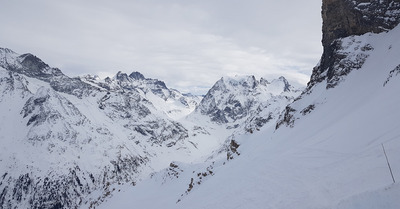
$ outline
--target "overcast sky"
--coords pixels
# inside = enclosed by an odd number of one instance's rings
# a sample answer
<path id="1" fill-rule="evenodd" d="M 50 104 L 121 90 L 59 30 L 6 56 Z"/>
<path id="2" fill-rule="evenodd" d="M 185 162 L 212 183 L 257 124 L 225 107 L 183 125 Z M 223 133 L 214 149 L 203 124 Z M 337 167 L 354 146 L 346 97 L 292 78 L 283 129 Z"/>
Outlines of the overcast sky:
<path id="1" fill-rule="evenodd" d="M 270 79 L 281 75 L 304 84 L 308 81 L 313 67 L 318 63 L 322 52 L 321 39 L 321 0 L 300 1 L 296 0 L 133 0 L 115 0 L 111 1 L 101 0 L 0 0 L 0 47 L 9 48 L 20 54 L 29 52 L 37 56 L 53 67 L 57 67 L 70 76 L 89 74 L 96 74 L 102 78 L 114 76 L 119 70 L 128 73 L 135 71 L 143 73 L 146 77 L 155 78 L 165 81 L 168 86 L 184 92 L 204 93 L 222 76 L 253 75 Z"/>

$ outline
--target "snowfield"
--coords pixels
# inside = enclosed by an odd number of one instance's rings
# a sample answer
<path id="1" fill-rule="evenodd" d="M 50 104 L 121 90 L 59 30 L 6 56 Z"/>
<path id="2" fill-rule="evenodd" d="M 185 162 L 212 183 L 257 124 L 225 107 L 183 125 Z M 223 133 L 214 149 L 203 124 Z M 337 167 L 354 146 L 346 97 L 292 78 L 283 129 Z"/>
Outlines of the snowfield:
<path id="1" fill-rule="evenodd" d="M 340 80 L 337 86 L 327 89 L 326 81 L 317 84 L 292 104 L 292 126 L 283 124 L 278 129 L 269 123 L 258 132 L 251 134 L 236 135 L 230 138 L 236 143 L 231 143 L 227 152 L 215 152 L 203 163 L 183 163 L 175 162 L 161 172 L 155 173 L 135 186 L 114 186 L 115 190 L 111 195 L 99 208 L 240 208 L 248 209 L 255 208 L 302 208 L 306 209 L 319 208 L 355 209 L 382 208 L 400 208 L 400 183 L 393 183 L 382 147 L 384 145 L 395 179 L 400 182 L 400 113 L 399 109 L 400 99 L 400 26 L 386 33 L 355 36 L 342 39 L 343 48 L 357 57 L 357 53 L 361 53 L 357 46 L 368 44 L 374 49 L 368 51 L 365 61 L 360 69 L 352 71 Z"/>
<path id="2" fill-rule="evenodd" d="M 8 49 L 0 48 L 0 106 L 2 110 L 0 117 L 0 208 L 75 208 L 79 206 L 92 207 L 99 205 L 113 194 L 115 185 L 135 185 L 142 180 L 169 167 L 175 169 L 171 175 L 177 175 L 182 172 L 170 162 L 179 161 L 179 165 L 201 163 L 210 158 L 220 158 L 222 152 L 233 158 L 235 153 L 229 145 L 236 146 L 231 140 L 237 135 L 258 130 L 265 125 L 273 125 L 281 112 L 302 91 L 291 86 L 285 78 L 281 77 L 270 82 L 264 79 L 256 80 L 254 76 L 222 78 L 206 96 L 208 99 L 198 96 L 183 94 L 176 90 L 168 88 L 165 83 L 156 79 L 146 78 L 138 72 L 127 74 L 119 71 L 113 78 L 100 79 L 90 75 L 74 78 L 66 77 L 58 68 L 52 68 L 32 54 L 20 55 Z M 211 173 L 212 167 L 206 167 L 207 172 Z M 200 111 L 202 106 L 206 111 Z"/>

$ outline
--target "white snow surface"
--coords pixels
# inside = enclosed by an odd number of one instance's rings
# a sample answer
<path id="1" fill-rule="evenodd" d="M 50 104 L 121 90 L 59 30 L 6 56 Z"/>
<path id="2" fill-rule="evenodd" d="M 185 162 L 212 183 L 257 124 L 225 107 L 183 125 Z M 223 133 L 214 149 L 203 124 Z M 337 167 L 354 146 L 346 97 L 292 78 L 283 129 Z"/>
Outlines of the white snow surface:
<path id="1" fill-rule="evenodd" d="M 293 128 L 282 126 L 277 130 L 271 125 L 254 134 L 237 136 L 233 139 L 240 145 L 233 160 L 227 160 L 226 152 L 214 153 L 210 159 L 202 163 L 183 163 L 175 162 L 174 165 L 133 186 L 115 186 L 116 190 L 99 208 L 256 208 L 341 208 L 369 209 L 376 208 L 400 208 L 400 183 L 393 183 L 381 144 L 385 146 L 387 155 L 395 178 L 400 182 L 400 115 L 399 106 L 400 78 L 399 73 L 393 73 L 400 65 L 400 26 L 391 31 L 379 34 L 367 34 L 344 39 L 343 43 L 350 41 L 361 41 L 370 44 L 373 48 L 363 66 L 358 70 L 354 70 L 334 88 L 326 89 L 326 82 L 319 83 L 308 93 L 290 105 L 296 110 Z M 300 114 L 301 109 L 313 103 L 316 107 L 307 114 Z"/>
<path id="2" fill-rule="evenodd" d="M 198 114 L 191 117 L 184 117 L 192 112 L 200 101 L 201 97 L 190 95 L 184 95 L 177 91 L 166 87 L 164 83 L 155 79 L 134 78 L 120 72 L 115 77 L 102 80 L 95 76 L 87 76 L 76 78 L 90 85 L 81 97 L 65 92 L 55 91 L 49 82 L 0 68 L 0 107 L 2 111 L 0 115 L 0 166 L 1 178 L 0 186 L 2 205 L 4 198 L 8 205 L 24 208 L 32 207 L 32 196 L 52 196 L 56 186 L 58 192 L 70 192 L 61 197 L 77 203 L 82 202 L 86 206 L 99 203 L 108 196 L 109 186 L 125 183 L 140 182 L 152 173 L 162 171 L 174 161 L 179 161 L 180 166 L 197 163 L 201 166 L 208 158 L 221 159 L 231 138 L 244 132 L 244 126 L 230 128 L 210 121 L 207 115 Z M 257 93 L 257 98 L 247 94 L 240 95 L 251 88 L 243 86 L 240 92 L 230 85 L 225 93 L 233 94 L 245 102 L 251 100 L 271 107 L 259 111 L 267 116 L 271 113 L 278 118 L 279 112 L 301 92 L 284 92 L 284 86 L 280 78 L 273 82 L 274 92 L 268 92 L 266 86 Z M 1 64 L 12 63 L 17 67 L 21 67 L 19 55 L 7 49 L 0 49 Z M 26 178 L 31 187 L 21 186 L 18 181 L 22 178 Z M 244 121 L 256 115 L 252 112 L 243 117 L 241 123 L 252 125 Z M 35 204 L 48 203 L 36 197 Z M 232 85 L 243 80 L 231 79 Z M 49 179 L 55 187 L 50 186 L 44 178 Z M 75 172 L 73 179 L 65 179 L 71 176 L 71 172 Z M 20 187 L 29 188 L 21 192 Z M 54 69 L 47 66 L 45 70 Z M 33 70 L 28 67 L 25 72 Z M 223 99 L 216 96 L 215 100 Z M 271 97 L 274 101 L 269 104 Z M 138 131 L 138 127 L 143 129 Z M 90 193 L 90 197 L 85 196 Z"/>

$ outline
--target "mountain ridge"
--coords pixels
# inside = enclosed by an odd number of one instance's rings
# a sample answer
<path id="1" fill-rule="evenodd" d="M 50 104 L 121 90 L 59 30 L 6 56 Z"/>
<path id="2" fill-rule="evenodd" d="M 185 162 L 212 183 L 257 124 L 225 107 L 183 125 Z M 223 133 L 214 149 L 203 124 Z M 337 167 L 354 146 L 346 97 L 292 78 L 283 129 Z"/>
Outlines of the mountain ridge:
<path id="1" fill-rule="evenodd" d="M 323 52 L 320 63 L 314 68 L 309 83 L 304 91 L 293 89 L 283 77 L 271 82 L 251 76 L 221 78 L 203 98 L 188 96 L 169 88 L 161 80 L 145 78 L 140 72 L 125 73 L 119 72 L 113 77 L 102 80 L 90 75 L 74 78 L 67 77 L 58 69 L 52 68 L 32 54 L 19 55 L 8 49 L 0 48 L 0 109 L 4 110 L 0 116 L 0 170 L 6 172 L 0 173 L 0 204 L 2 208 L 112 208 L 130 208 L 134 206 L 145 208 L 337 208 L 350 208 L 369 199 L 377 205 L 361 204 L 367 207 L 399 207 L 398 184 L 391 182 L 382 148 L 386 147 L 395 174 L 399 173 L 400 156 L 396 154 L 400 147 L 398 99 L 400 65 L 398 57 L 400 50 L 399 1 L 323 0 Z"/>
<path id="2" fill-rule="evenodd" d="M 137 188 L 125 187 L 115 187 L 122 190 L 99 207 L 102 208 L 116 207 L 129 209 L 133 205 L 145 208 L 301 208 L 335 208 L 339 209 L 360 208 L 366 209 L 381 208 L 396 208 L 400 207 L 399 184 L 392 180 L 383 149 L 384 146 L 395 176 L 400 172 L 398 151 L 400 147 L 400 125 L 398 121 L 400 114 L 398 110 L 399 97 L 395 96 L 400 88 L 399 75 L 400 25 L 389 31 L 377 34 L 369 33 L 340 39 L 341 45 L 340 53 L 345 55 L 343 61 L 347 63 L 356 62 L 358 57 L 362 57 L 364 61 L 358 65 L 348 65 L 351 70 L 342 76 L 339 82 L 327 89 L 328 80 L 322 80 L 306 90 L 290 104 L 286 107 L 278 120 L 279 128 L 269 123 L 253 134 L 232 135 L 226 142 L 224 147 L 213 153 L 205 162 L 193 164 L 175 162 L 168 167 L 140 183 Z M 342 71 L 340 61 L 334 66 L 335 70 Z M 370 50 L 360 50 L 365 45 L 371 46 Z M 152 201 L 154 196 L 158 197 L 157 201 Z"/>
<path id="3" fill-rule="evenodd" d="M 0 87 L 1 91 L 0 108 L 10 110 L 0 115 L 4 119 L 0 124 L 2 146 L 0 154 L 0 167 L 6 171 L 0 179 L 0 205 L 5 208 L 12 208 L 16 206 L 38 208 L 74 208 L 83 204 L 98 205 L 112 193 L 112 185 L 129 184 L 134 185 L 151 173 L 167 167 L 173 161 L 186 158 L 185 162 L 199 161 L 208 157 L 210 150 L 217 150 L 230 143 L 228 137 L 233 134 L 237 135 L 258 129 L 267 123 L 254 122 L 251 118 L 256 116 L 256 111 L 241 118 L 249 128 L 230 123 L 223 127 L 224 131 L 219 130 L 221 125 L 208 121 L 209 116 L 193 113 L 202 98 L 197 96 L 183 94 L 176 90 L 168 88 L 164 82 L 157 79 L 145 78 L 140 72 L 133 72 L 129 75 L 120 71 L 112 78 L 100 79 L 96 76 L 89 75 L 72 78 L 65 75 L 58 68 L 52 68 L 35 56 L 30 54 L 20 55 L 8 49 L 0 48 Z M 277 117 L 278 112 L 274 111 L 264 113 Z M 282 98 L 281 102 L 288 102 L 294 98 Z M 284 92 L 285 83 L 281 82 L 281 91 Z M 19 149 L 5 149 L 17 145 Z M 243 99 L 253 99 L 244 94 Z M 91 196 L 91 192 L 97 192 L 97 196 Z M 13 125 L 6 122 L 12 121 Z"/>
<path id="4" fill-rule="evenodd" d="M 314 85 L 328 79 L 328 88 L 334 87 L 342 75 L 347 75 L 353 67 L 345 66 L 341 68 L 347 68 L 345 71 L 337 72 L 335 65 L 340 62 L 346 55 L 341 54 L 342 46 L 341 39 L 351 36 L 361 35 L 367 33 L 377 33 L 389 31 L 395 27 L 400 23 L 400 1 L 396 0 L 387 0 L 381 1 L 375 0 L 371 1 L 355 0 L 322 0 L 322 18 L 323 22 L 322 29 L 322 38 L 323 52 L 319 64 L 313 68 L 312 74 L 310 80 L 307 85 L 309 90 Z M 366 59 L 362 58 L 359 63 L 352 61 L 351 65 L 359 65 Z M 368 46 L 359 46 L 366 51 L 373 50 Z"/>

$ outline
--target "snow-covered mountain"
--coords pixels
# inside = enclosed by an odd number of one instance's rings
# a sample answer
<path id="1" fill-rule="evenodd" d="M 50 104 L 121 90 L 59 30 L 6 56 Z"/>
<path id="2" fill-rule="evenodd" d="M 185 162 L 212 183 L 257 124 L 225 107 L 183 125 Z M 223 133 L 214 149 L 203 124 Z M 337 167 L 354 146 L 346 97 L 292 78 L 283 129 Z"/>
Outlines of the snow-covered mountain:
<path id="1" fill-rule="evenodd" d="M 400 26 L 395 27 L 400 22 L 399 1 L 355 1 L 323 0 L 324 36 L 323 40 L 324 52 L 318 65 L 314 69 L 309 83 L 304 92 L 285 108 L 274 126 L 264 126 L 259 132 L 234 137 L 217 152 L 213 152 L 205 162 L 196 164 L 174 162 L 162 172 L 157 173 L 134 188 L 123 186 L 115 188 L 122 191 L 117 193 L 99 208 L 113 207 L 128 208 L 133 205 L 144 208 L 361 208 L 400 208 L 400 184 L 395 182 L 400 174 L 400 129 L 398 105 L 400 101 L 398 95 L 400 88 Z M 226 83 L 233 83 L 223 78 L 216 87 L 216 91 L 211 93 L 227 98 L 220 103 L 206 96 L 201 103 L 209 101 L 195 110 L 222 124 L 234 122 L 247 113 L 240 111 L 239 117 L 229 117 L 232 108 L 238 103 L 237 110 L 246 103 L 225 93 Z M 245 86 L 256 86 L 250 77 L 234 81 L 239 91 Z M 393 178 L 387 162 L 390 162 Z M 157 201 L 151 201 L 153 197 L 158 197 Z"/>
<path id="2" fill-rule="evenodd" d="M 284 77 L 269 81 L 251 76 L 223 77 L 202 97 L 182 94 L 156 79 L 145 78 L 139 71 L 128 74 L 119 71 L 113 78 L 100 79 L 91 75 L 73 78 L 64 75 L 61 70 L 51 67 L 32 54 L 20 55 L 8 49 L 0 48 L 0 194 L 0 208 L 254 208 L 400 208 L 400 185 L 392 181 L 400 175 L 400 129 L 398 105 L 400 101 L 397 95 L 400 89 L 400 25 L 399 1 L 323 0 L 322 10 L 324 51 L 320 62 L 313 70 L 310 81 L 304 91 L 293 88 Z M 390 161 L 393 180 L 386 161 Z"/>
<path id="3" fill-rule="evenodd" d="M 302 91 L 292 87 L 286 79 L 282 77 L 275 79 L 270 82 L 263 78 L 258 80 L 253 76 L 236 76 L 234 77 L 224 77 L 217 81 L 204 97 L 192 115 L 203 115 L 209 117 L 210 120 L 225 126 L 229 129 L 237 128 L 243 125 L 247 132 L 252 132 L 262 127 L 266 123 L 270 122 L 274 123 L 285 106 L 293 101 Z"/>
<path id="4" fill-rule="evenodd" d="M 355 43 L 367 43 L 373 48 L 360 68 L 355 68 L 345 76 L 341 77 L 341 81 L 333 88 L 327 88 L 327 80 L 322 81 L 311 88 L 290 104 L 282 115 L 279 127 L 268 127 L 255 134 L 235 138 L 236 145 L 234 151 L 241 154 L 228 162 L 225 158 L 214 158 L 206 164 L 189 167 L 182 165 L 182 181 L 172 180 L 168 183 L 161 183 L 159 178 L 150 179 L 141 189 L 150 188 L 154 191 L 160 191 L 155 194 L 164 198 L 158 202 L 165 204 L 164 208 L 345 208 L 400 208 L 400 185 L 393 182 L 382 146 L 384 146 L 395 178 L 397 182 L 400 174 L 400 129 L 398 105 L 400 101 L 397 95 L 400 89 L 400 26 L 386 33 L 376 34 L 368 34 L 340 39 L 348 53 L 355 56 L 361 52 Z M 127 202 L 126 195 L 138 195 L 138 199 L 132 197 L 132 201 L 140 199 L 146 203 L 146 196 L 140 194 L 138 190 L 123 188 L 127 191 L 112 199 L 103 206 L 116 205 L 123 209 Z M 186 191 L 192 178 L 194 183 L 190 193 L 182 198 L 178 192 L 174 195 L 161 195 L 168 191 Z M 189 174 L 193 171 L 202 174 L 207 171 L 207 166 L 212 166 L 212 174 L 201 179 Z M 159 203 L 149 203 L 141 206 L 147 208 L 157 208 Z M 181 201 L 176 204 L 174 198 Z"/>
<path id="5" fill-rule="evenodd" d="M 168 167 L 172 161 L 195 162 L 203 162 L 213 151 L 218 152 L 229 142 L 229 138 L 235 131 L 241 133 L 245 130 L 242 125 L 261 127 L 267 122 L 243 122 L 247 120 L 251 121 L 263 111 L 267 117 L 277 118 L 282 108 L 291 102 L 300 91 L 293 89 L 283 77 L 270 83 L 264 80 L 254 81 L 257 86 L 243 86 L 239 92 L 233 85 L 241 80 L 230 79 L 230 83 L 224 93 L 240 99 L 241 109 L 245 114 L 238 112 L 228 114 L 232 118 L 241 118 L 243 124 L 237 125 L 239 121 L 233 120 L 229 123 L 232 127 L 228 129 L 217 121 L 210 120 L 211 115 L 203 115 L 197 112 L 209 101 L 203 97 L 184 94 L 169 88 L 161 80 L 146 78 L 139 72 L 128 74 L 119 71 L 113 78 L 100 79 L 96 76 L 89 75 L 73 78 L 66 76 L 59 69 L 51 67 L 32 54 L 18 54 L 9 49 L 0 48 L 0 86 L 1 90 L 0 105 L 1 111 L 0 134 L 1 147 L 0 158 L 0 204 L 2 208 L 74 208 L 80 205 L 94 206 L 99 204 L 113 193 L 111 186 L 121 184 L 134 185 L 152 173 Z M 226 106 L 231 102 L 216 94 L 208 93 L 207 98 Z M 262 108 L 274 104 L 270 111 Z M 218 92 L 214 87 L 210 92 Z"/>
<path id="6" fill-rule="evenodd" d="M 27 54 L 19 55 L 7 49 L 1 49 L 0 69 L 1 73 L 0 85 L 2 90 L 1 101 L 2 115 L 0 134 L 2 145 L 0 165 L 2 171 L 0 204 L 4 208 L 13 208 L 17 206 L 38 208 L 59 207 L 75 207 L 85 201 L 84 197 L 93 191 L 100 189 L 106 195 L 108 191 L 108 184 L 134 182 L 141 178 L 142 170 L 147 169 L 151 171 L 154 167 L 143 168 L 159 150 L 145 147 L 174 147 L 185 148 L 183 140 L 188 137 L 188 130 L 179 123 L 168 117 L 164 112 L 157 109 L 146 97 L 146 93 L 137 88 L 121 93 L 120 88 L 106 89 L 83 81 L 79 78 L 68 78 L 59 69 L 52 68 L 33 55 Z"/>
<path id="7" fill-rule="evenodd" d="M 132 72 L 129 76 L 125 73 L 119 72 L 112 78 L 108 77 L 101 81 L 98 77 L 89 75 L 81 77 L 81 80 L 104 90 L 111 91 L 122 92 L 139 91 L 146 95 L 146 98 L 154 105 L 156 109 L 161 110 L 173 119 L 178 119 L 183 117 L 192 112 L 201 99 L 201 96 L 197 96 L 189 94 L 182 94 L 177 90 L 168 88 L 164 82 L 157 79 L 146 78 L 139 72 Z"/>

